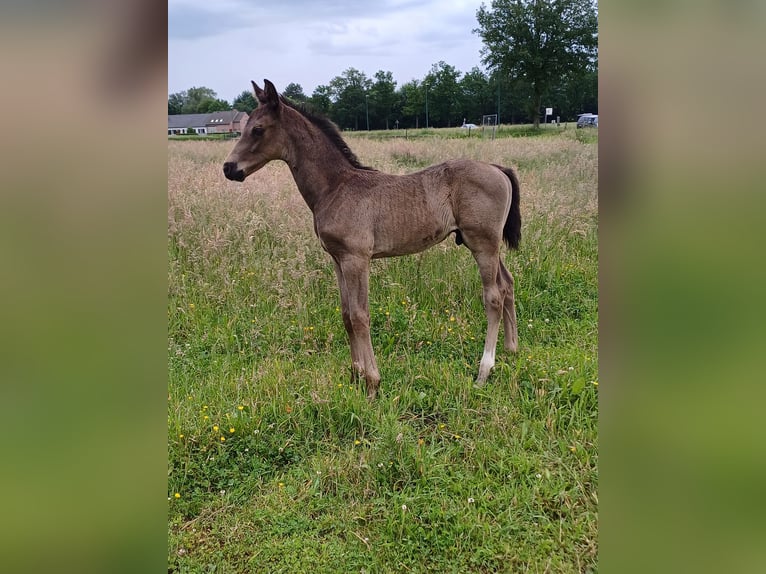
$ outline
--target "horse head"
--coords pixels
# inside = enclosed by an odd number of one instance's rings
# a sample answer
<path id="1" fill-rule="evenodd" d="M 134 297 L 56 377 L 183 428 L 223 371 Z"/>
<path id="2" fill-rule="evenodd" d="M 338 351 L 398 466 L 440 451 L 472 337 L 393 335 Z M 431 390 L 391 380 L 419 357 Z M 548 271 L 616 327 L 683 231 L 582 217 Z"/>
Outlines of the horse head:
<path id="1" fill-rule="evenodd" d="M 284 159 L 284 132 L 280 124 L 283 105 L 275 87 L 269 80 L 264 80 L 264 89 L 260 88 L 256 83 L 252 81 L 253 91 L 260 105 L 250 115 L 241 137 L 225 161 L 223 168 L 224 175 L 228 179 L 241 182 L 247 177 L 260 169 L 270 161 L 278 159 Z"/>

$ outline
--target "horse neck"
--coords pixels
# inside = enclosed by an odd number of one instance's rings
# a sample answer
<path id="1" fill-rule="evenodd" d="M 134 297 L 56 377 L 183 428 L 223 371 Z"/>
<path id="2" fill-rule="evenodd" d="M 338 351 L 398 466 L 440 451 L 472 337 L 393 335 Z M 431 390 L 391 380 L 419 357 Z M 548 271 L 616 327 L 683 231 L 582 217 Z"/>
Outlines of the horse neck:
<path id="1" fill-rule="evenodd" d="M 346 177 L 348 171 L 354 169 L 342 152 L 335 147 L 320 130 L 308 120 L 296 112 L 296 117 L 290 119 L 295 121 L 296 129 L 287 130 L 288 147 L 284 160 L 288 165 L 298 188 L 306 203 L 313 212 L 318 203 L 339 185 L 340 180 Z"/>

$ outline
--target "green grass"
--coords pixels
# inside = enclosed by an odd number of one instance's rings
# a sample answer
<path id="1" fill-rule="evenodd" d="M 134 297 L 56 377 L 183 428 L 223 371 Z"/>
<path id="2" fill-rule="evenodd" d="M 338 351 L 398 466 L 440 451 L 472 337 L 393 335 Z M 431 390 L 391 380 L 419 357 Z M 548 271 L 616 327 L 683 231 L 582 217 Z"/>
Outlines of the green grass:
<path id="1" fill-rule="evenodd" d="M 492 127 L 482 129 L 481 125 L 469 131 L 460 127 L 450 128 L 429 128 L 378 130 L 364 131 L 366 130 L 344 132 L 345 137 L 370 139 L 380 141 L 386 141 L 392 139 L 410 139 L 415 140 L 430 139 L 458 139 L 465 138 L 492 139 Z M 544 125 L 534 128 L 532 124 L 502 124 L 497 127 L 494 134 L 495 139 L 514 137 L 555 137 L 575 129 L 575 122 L 570 122 L 564 125 L 558 126 L 550 124 Z M 596 133 L 596 140 L 591 141 L 597 141 L 597 130 L 590 130 Z"/>
<path id="2" fill-rule="evenodd" d="M 169 521 L 168 570 L 182 572 L 581 572 L 597 571 L 597 229 L 593 208 L 576 207 L 584 176 L 570 177 L 573 155 L 551 148 L 552 175 L 528 193 L 550 209 L 526 209 L 521 250 L 504 258 L 515 277 L 520 346 L 516 356 L 502 351 L 502 334 L 495 371 L 482 389 L 472 387 L 482 350 L 485 322 L 478 271 L 468 250 L 450 241 L 417 256 L 375 261 L 370 288 L 373 342 L 383 380 L 379 399 L 368 403 L 363 384 L 350 385 L 350 359 L 332 266 L 313 235 L 307 209 L 299 204 L 283 167 L 263 174 L 261 182 L 274 178 L 274 187 L 234 196 L 236 188 L 215 181 L 230 143 L 212 144 L 209 152 L 170 147 L 168 474 Z M 185 160 L 198 167 L 194 174 L 183 169 Z M 391 158 L 391 150 L 381 147 L 380 158 Z M 522 185 L 533 173 L 520 170 Z M 588 183 L 595 194 L 595 169 Z M 573 137 L 561 144 L 570 150 Z"/>

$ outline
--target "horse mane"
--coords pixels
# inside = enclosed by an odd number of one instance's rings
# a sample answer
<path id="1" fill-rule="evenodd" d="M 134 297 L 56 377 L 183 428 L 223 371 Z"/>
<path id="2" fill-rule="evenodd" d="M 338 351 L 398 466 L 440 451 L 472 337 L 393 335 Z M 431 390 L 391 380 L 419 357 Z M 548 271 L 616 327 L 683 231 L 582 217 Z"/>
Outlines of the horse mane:
<path id="1" fill-rule="evenodd" d="M 361 164 L 356 156 L 351 150 L 343 138 L 337 126 L 328 118 L 313 111 L 305 104 L 298 104 L 280 95 L 280 101 L 286 106 L 295 110 L 321 131 L 333 145 L 338 149 L 354 168 L 365 170 L 378 171 L 373 168 Z"/>

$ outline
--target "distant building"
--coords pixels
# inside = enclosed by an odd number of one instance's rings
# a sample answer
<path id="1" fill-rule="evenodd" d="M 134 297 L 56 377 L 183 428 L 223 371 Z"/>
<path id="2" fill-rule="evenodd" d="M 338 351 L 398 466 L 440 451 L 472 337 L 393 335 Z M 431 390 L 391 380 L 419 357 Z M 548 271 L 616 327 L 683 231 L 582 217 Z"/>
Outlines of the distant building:
<path id="1" fill-rule="evenodd" d="M 206 114 L 184 114 L 168 115 L 168 135 L 180 135 L 188 133 L 189 128 L 199 135 L 209 134 L 226 133 L 234 133 L 241 134 L 249 117 L 247 113 L 236 110 L 214 112 Z"/>

